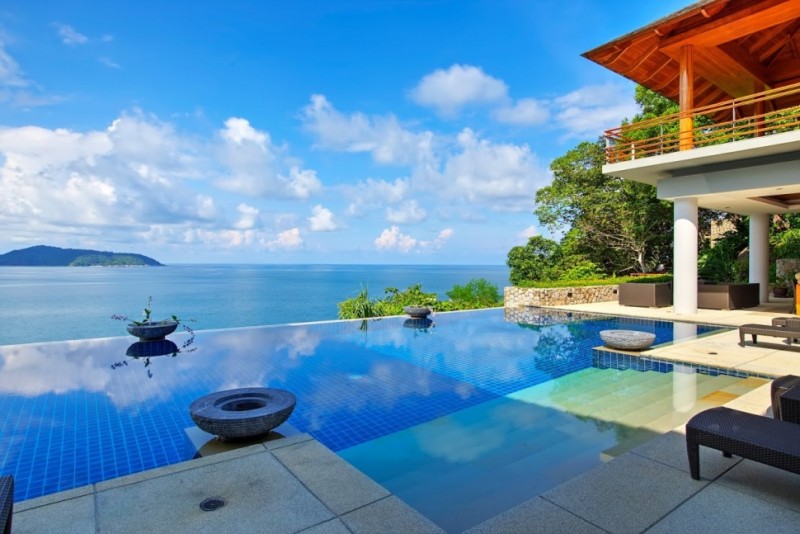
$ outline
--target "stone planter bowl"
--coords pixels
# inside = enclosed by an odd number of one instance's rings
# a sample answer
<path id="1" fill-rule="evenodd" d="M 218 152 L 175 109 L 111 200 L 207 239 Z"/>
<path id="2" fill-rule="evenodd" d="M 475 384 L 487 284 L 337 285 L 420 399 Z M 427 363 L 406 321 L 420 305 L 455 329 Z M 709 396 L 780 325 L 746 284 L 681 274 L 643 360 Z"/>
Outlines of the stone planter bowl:
<path id="1" fill-rule="evenodd" d="M 168 335 L 174 332 L 178 326 L 178 322 L 171 320 L 163 320 L 146 324 L 137 325 L 132 323 L 127 325 L 127 329 L 130 334 L 140 339 L 140 341 L 146 341 L 163 340 Z"/>
<path id="2" fill-rule="evenodd" d="M 407 306 L 402 309 L 406 314 L 413 318 L 425 318 L 431 314 L 431 309 L 427 307 L 423 306 Z"/>
<path id="3" fill-rule="evenodd" d="M 189 409 L 191 418 L 199 428 L 224 440 L 232 440 L 245 439 L 266 434 L 286 421 L 292 413 L 296 403 L 296 398 L 291 392 L 279 389 L 263 388 L 241 388 L 209 394 L 192 402 Z"/>
<path id="4" fill-rule="evenodd" d="M 647 332 L 628 330 L 604 330 L 599 333 L 600 337 L 608 347 L 624 350 L 629 350 L 636 351 L 643 350 L 651 346 L 655 339 L 655 334 Z"/>

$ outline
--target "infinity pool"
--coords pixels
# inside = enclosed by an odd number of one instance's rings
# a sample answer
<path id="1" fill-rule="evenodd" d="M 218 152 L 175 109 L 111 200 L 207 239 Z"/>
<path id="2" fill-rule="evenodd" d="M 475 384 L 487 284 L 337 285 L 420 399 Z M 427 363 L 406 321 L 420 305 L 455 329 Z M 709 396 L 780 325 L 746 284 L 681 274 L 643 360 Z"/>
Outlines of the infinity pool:
<path id="1" fill-rule="evenodd" d="M 506 317 L 502 309 L 437 314 L 430 324 L 395 318 L 197 332 L 194 352 L 138 360 L 124 355 L 134 338 L 126 337 L 0 347 L 0 474 L 15 474 L 18 501 L 191 459 L 198 453 L 188 436 L 194 427 L 187 410 L 191 401 L 212 391 L 251 386 L 277 387 L 293 391 L 299 401 L 288 424 L 310 434 L 447 530 L 468 528 L 682 423 L 693 411 L 733 398 L 757 384 L 713 370 L 698 370 L 597 351 L 600 329 L 624 328 L 655 332 L 657 344 L 712 332 L 714 327 L 537 310 L 521 319 Z"/>

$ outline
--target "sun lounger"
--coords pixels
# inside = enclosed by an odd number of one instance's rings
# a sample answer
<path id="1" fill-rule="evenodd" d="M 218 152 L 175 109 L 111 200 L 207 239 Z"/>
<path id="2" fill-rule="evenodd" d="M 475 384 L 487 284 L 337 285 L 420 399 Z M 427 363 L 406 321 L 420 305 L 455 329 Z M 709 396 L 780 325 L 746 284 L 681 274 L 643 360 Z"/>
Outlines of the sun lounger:
<path id="1" fill-rule="evenodd" d="M 0 528 L 3 528 L 4 534 L 11 534 L 13 506 L 14 480 L 12 476 L 2 476 L 0 479 Z"/>
<path id="2" fill-rule="evenodd" d="M 725 457 L 735 455 L 795 473 L 800 473 L 800 424 L 751 414 L 723 407 L 718 407 L 701 412 L 690 419 L 686 426 L 686 444 L 691 477 L 696 480 L 700 480 L 699 461 L 699 445 L 722 451 Z"/>
<path id="3" fill-rule="evenodd" d="M 747 324 L 739 326 L 740 345 L 745 346 L 745 334 L 751 335 L 753 344 L 757 344 L 757 336 L 761 335 L 764 336 L 784 338 L 791 344 L 793 340 L 800 338 L 800 328 L 790 322 L 787 326 L 781 326 L 757 324 Z"/>

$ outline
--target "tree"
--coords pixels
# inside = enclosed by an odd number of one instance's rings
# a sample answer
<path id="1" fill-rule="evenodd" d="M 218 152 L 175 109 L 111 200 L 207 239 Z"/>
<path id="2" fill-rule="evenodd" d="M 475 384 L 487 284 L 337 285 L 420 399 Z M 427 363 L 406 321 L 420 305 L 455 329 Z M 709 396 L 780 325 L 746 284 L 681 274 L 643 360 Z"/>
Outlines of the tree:
<path id="1" fill-rule="evenodd" d="M 671 204 L 658 200 L 654 186 L 624 180 L 603 174 L 604 152 L 602 142 L 583 142 L 552 163 L 553 182 L 536 193 L 537 208 L 535 212 L 540 221 L 554 232 L 566 227 L 575 231 L 580 239 L 580 251 L 592 262 L 603 266 L 608 273 L 620 273 L 633 270 L 647 272 L 659 264 L 671 265 L 672 219 Z"/>
<path id="2" fill-rule="evenodd" d="M 510 269 L 509 278 L 512 284 L 517 285 L 525 281 L 548 280 L 555 279 L 559 260 L 559 243 L 540 236 L 529 237 L 528 244 L 514 247 L 508 252 L 507 263 Z"/>

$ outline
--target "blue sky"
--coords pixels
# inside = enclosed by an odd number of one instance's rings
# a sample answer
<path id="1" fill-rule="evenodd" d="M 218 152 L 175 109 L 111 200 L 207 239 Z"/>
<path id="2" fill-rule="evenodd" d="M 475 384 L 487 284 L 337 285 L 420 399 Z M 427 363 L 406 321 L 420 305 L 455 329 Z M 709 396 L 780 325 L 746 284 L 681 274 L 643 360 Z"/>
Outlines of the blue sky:
<path id="1" fill-rule="evenodd" d="M 636 112 L 632 84 L 581 57 L 582 53 L 687 5 L 686 0 L 654 2 L 564 0 L 349 0 L 124 2 L 11 0 L 0 5 L 0 252 L 40 244 L 144 253 L 167 263 L 294 263 L 503 264 L 509 249 L 535 233 L 549 235 L 533 216 L 535 190 L 550 183 L 549 163 L 583 140 L 594 140 L 603 131 Z"/>

